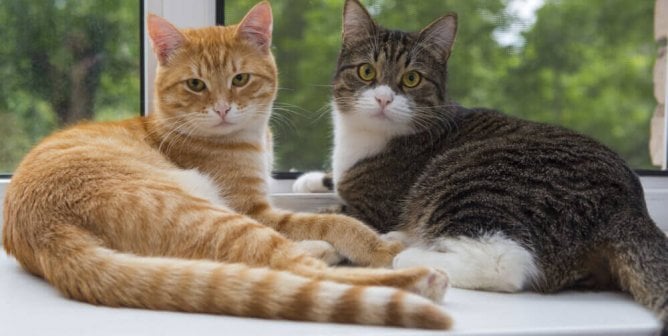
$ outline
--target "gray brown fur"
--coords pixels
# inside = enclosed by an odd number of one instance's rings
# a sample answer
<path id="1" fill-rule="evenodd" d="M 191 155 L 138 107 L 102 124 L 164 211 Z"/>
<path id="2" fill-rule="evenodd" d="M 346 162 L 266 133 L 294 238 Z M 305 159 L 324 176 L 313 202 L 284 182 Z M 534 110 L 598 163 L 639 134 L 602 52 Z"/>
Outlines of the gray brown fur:
<path id="1" fill-rule="evenodd" d="M 415 110 L 414 134 L 395 137 L 381 153 L 358 162 L 337 181 L 336 189 L 345 202 L 345 212 L 367 223 L 382 232 L 401 230 L 413 232 L 426 241 L 444 237 L 466 236 L 475 238 L 489 232 L 502 232 L 533 253 L 543 277 L 533 285 L 537 291 L 552 292 L 571 287 L 619 288 L 630 292 L 635 299 L 653 310 L 664 322 L 663 336 L 667 334 L 668 310 L 668 239 L 649 217 L 639 179 L 619 155 L 592 139 L 560 127 L 520 120 L 492 110 L 463 108 L 449 101 L 446 92 L 447 61 L 450 49 L 419 48 L 419 34 L 385 29 L 370 21 L 369 35 L 343 43 L 334 80 L 334 98 L 342 114 L 350 109 L 360 90 L 381 83 L 410 98 L 419 109 Z M 427 80 L 419 89 L 406 90 L 387 78 L 396 78 L 408 63 L 418 68 Z M 368 84 L 361 81 L 352 70 L 360 63 L 381 58 L 386 62 L 376 82 Z M 350 0 L 346 6 L 362 6 L 356 1 Z"/>

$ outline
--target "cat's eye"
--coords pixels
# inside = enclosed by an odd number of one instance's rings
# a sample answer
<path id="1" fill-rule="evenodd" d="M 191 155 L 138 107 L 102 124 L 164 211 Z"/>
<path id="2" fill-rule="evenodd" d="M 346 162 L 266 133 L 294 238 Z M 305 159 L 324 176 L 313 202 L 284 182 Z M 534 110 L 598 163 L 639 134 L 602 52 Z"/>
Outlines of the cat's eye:
<path id="1" fill-rule="evenodd" d="M 239 87 L 243 86 L 248 83 L 248 82 L 250 78 L 250 74 L 246 73 L 242 73 L 235 75 L 232 80 L 232 84 L 235 86 Z"/>
<path id="2" fill-rule="evenodd" d="M 361 64 L 358 68 L 358 75 L 362 80 L 367 81 L 372 81 L 376 76 L 376 72 L 372 65 L 368 63 L 363 63 L 365 64 Z"/>
<path id="3" fill-rule="evenodd" d="M 206 85 L 202 80 L 195 78 L 191 78 L 186 81 L 186 84 L 189 89 L 195 92 L 199 92 L 203 91 L 206 87 Z"/>
<path id="4" fill-rule="evenodd" d="M 420 84 L 421 80 L 421 76 L 420 73 L 414 70 L 412 70 L 405 73 L 402 78 L 402 83 L 405 87 L 412 88 L 413 88 Z"/>

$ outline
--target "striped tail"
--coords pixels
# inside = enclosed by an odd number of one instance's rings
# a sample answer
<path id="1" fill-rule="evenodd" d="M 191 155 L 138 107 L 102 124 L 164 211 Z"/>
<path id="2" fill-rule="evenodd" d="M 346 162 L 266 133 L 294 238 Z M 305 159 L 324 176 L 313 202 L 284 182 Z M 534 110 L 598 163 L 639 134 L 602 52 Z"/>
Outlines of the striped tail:
<path id="1" fill-rule="evenodd" d="M 668 237 L 654 223 L 651 219 L 645 216 L 636 217 L 624 216 L 618 219 L 619 226 L 626 229 L 618 231 L 618 235 L 611 241 L 612 251 L 611 267 L 617 278 L 622 289 L 629 291 L 635 300 L 653 310 L 663 323 L 662 336 L 668 336 Z"/>
<path id="2" fill-rule="evenodd" d="M 48 254 L 38 254 L 40 274 L 66 295 L 74 299 L 100 305 L 221 314 L 261 318 L 410 327 L 432 329 L 449 329 L 452 323 L 450 317 L 439 307 L 427 299 L 404 291 L 388 287 L 366 286 L 354 286 L 328 281 L 317 280 L 287 272 L 271 270 L 266 268 L 253 268 L 240 264 L 230 264 L 207 261 L 157 257 L 144 257 L 121 253 L 101 247 L 95 238 L 82 230 L 75 229 L 76 233 L 70 232 L 59 237 L 57 245 L 50 249 Z"/>

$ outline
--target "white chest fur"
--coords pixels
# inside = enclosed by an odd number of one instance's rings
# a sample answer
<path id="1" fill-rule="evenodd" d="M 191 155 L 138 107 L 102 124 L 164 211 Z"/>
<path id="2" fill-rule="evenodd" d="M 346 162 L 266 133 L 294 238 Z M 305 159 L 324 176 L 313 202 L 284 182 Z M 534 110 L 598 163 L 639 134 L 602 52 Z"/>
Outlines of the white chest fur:
<path id="1" fill-rule="evenodd" d="M 354 121 L 341 116 L 336 109 L 333 114 L 335 132 L 334 148 L 332 164 L 333 172 L 333 177 L 335 185 L 340 180 L 344 173 L 360 160 L 377 154 L 383 150 L 388 142 L 393 136 L 393 134 L 374 130 L 365 130 L 354 123 Z"/>
<path id="2" fill-rule="evenodd" d="M 220 197 L 218 189 L 214 181 L 210 177 L 196 169 L 172 169 L 164 172 L 185 191 L 190 194 L 196 197 L 205 199 L 217 205 L 225 206 L 225 201 Z"/>

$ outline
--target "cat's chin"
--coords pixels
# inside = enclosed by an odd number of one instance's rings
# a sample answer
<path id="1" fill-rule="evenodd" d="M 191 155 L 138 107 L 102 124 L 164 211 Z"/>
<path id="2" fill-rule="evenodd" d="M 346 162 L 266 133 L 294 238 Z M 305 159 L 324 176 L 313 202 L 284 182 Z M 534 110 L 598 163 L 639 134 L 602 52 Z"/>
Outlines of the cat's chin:
<path id="1" fill-rule="evenodd" d="M 226 123 L 221 125 L 211 126 L 200 130 L 196 135 L 197 136 L 213 140 L 218 139 L 233 139 L 254 141 L 264 133 L 257 127 L 250 125 L 235 123 Z"/>
<path id="2" fill-rule="evenodd" d="M 392 116 L 376 113 L 374 114 L 368 113 L 355 118 L 351 118 L 350 123 L 356 127 L 365 131 L 370 131 L 380 133 L 385 133 L 391 135 L 402 135 L 412 133 L 410 125 L 392 118 Z"/>
<path id="3" fill-rule="evenodd" d="M 238 124 L 225 121 L 222 121 L 210 127 L 211 131 L 215 133 L 226 134 L 228 134 L 234 132 L 235 130 L 239 130 Z"/>

